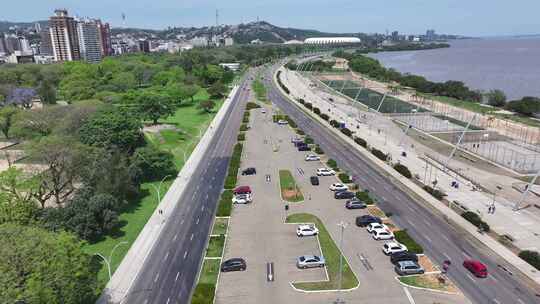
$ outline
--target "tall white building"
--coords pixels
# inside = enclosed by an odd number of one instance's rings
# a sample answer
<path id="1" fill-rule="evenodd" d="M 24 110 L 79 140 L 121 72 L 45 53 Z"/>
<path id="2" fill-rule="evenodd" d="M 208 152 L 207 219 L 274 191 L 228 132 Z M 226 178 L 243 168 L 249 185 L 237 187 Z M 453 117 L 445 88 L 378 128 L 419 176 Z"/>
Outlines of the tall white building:
<path id="1" fill-rule="evenodd" d="M 77 24 L 77 29 L 79 41 L 79 47 L 82 59 L 88 62 L 92 63 L 96 63 L 101 61 L 102 57 L 102 45 L 100 31 L 99 27 L 96 21 L 92 20 L 80 20 Z"/>

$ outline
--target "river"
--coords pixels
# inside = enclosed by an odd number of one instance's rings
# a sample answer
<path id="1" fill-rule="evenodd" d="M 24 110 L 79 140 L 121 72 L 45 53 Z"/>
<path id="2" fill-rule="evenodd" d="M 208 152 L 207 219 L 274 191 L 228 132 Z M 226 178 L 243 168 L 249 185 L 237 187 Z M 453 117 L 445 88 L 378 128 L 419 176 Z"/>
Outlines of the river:
<path id="1" fill-rule="evenodd" d="M 387 52 L 376 53 L 368 56 L 378 59 L 385 67 L 391 67 L 401 72 L 421 75 L 432 81 L 461 80 L 471 88 L 483 90 L 499 89 L 505 92 L 509 100 L 516 99 L 526 96 L 535 96 L 540 97 L 540 36 L 523 38 L 495 38 L 473 39 L 450 41 L 451 47 L 442 49 L 419 51 Z"/>

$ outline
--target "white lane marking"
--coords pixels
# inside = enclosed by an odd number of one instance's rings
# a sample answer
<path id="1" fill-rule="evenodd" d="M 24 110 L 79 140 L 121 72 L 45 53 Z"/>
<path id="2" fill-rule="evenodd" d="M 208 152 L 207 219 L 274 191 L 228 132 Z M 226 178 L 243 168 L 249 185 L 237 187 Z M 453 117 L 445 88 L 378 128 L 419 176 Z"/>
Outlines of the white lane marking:
<path id="1" fill-rule="evenodd" d="M 149 300 L 147 299 L 146 298 L 143 304 L 147 304 Z"/>
<path id="2" fill-rule="evenodd" d="M 451 259 L 448 254 L 444 253 L 442 254 L 448 259 L 446 260 L 451 260 Z"/>
<path id="3" fill-rule="evenodd" d="M 189 252 L 185 251 L 183 258 L 186 259 L 187 255 L 187 253 Z"/>
<path id="4" fill-rule="evenodd" d="M 211 183 L 209 186 L 209 189 L 212 189 L 213 187 L 213 185 Z"/>
<path id="5" fill-rule="evenodd" d="M 196 225 L 200 224 L 199 223 L 199 220 L 201 219 L 197 218 Z"/>
<path id="6" fill-rule="evenodd" d="M 412 296 L 409 291 L 406 287 L 403 287 L 405 293 L 408 299 L 411 304 L 415 304 L 415 302 Z"/>
<path id="7" fill-rule="evenodd" d="M 475 282 L 474 278 L 473 278 L 468 274 L 466 274 L 466 277 L 470 279 L 471 281 Z"/>
<path id="8" fill-rule="evenodd" d="M 517 297 L 517 301 L 522 304 L 526 304 L 525 303 L 522 299 L 518 298 Z"/>
<path id="9" fill-rule="evenodd" d="M 198 191 L 200 187 L 200 184 L 198 184 L 196 190 Z"/>
<path id="10" fill-rule="evenodd" d="M 177 234 L 175 234 L 173 238 L 173 241 L 176 241 L 177 238 Z"/>
<path id="11" fill-rule="evenodd" d="M 424 235 L 424 236 L 428 242 L 432 243 L 432 241 L 429 237 Z"/>
<path id="12" fill-rule="evenodd" d="M 193 201 L 196 194 L 196 192 L 194 192 L 192 196 L 192 199 Z"/>
<path id="13" fill-rule="evenodd" d="M 462 252 L 462 256 L 463 254 L 466 258 L 470 259 L 471 257 L 471 256 L 464 252 Z"/>
<path id="14" fill-rule="evenodd" d="M 184 223 L 184 219 L 182 219 L 180 225 L 182 225 Z"/>
<path id="15" fill-rule="evenodd" d="M 208 193 L 205 197 L 205 199 L 208 199 L 209 197 Z"/>
<path id="16" fill-rule="evenodd" d="M 444 235 L 441 236 L 448 242 L 450 242 L 449 238 Z"/>
<path id="17" fill-rule="evenodd" d="M 157 282 L 157 281 L 159 277 L 159 273 L 157 273 L 154 279 L 154 283 Z"/>
<path id="18" fill-rule="evenodd" d="M 169 251 L 168 250 L 163 260 L 164 261 L 166 261 L 169 255 Z"/>
<path id="19" fill-rule="evenodd" d="M 170 298 L 168 298 L 166 302 L 166 304 L 169 304 L 170 300 Z"/>
<path id="20" fill-rule="evenodd" d="M 423 219 L 423 223 L 424 222 L 426 226 L 430 227 L 431 225 L 427 220 Z"/>
<path id="21" fill-rule="evenodd" d="M 217 167 L 215 171 L 217 174 L 218 170 Z M 224 148 L 223 153 L 225 153 L 225 149 Z"/>
<path id="22" fill-rule="evenodd" d="M 194 235 L 192 232 L 190 239 L 190 241 L 192 241 L 194 237 Z"/>
<path id="23" fill-rule="evenodd" d="M 180 273 L 178 271 L 175 278 L 175 281 L 177 281 Z"/>
<path id="24" fill-rule="evenodd" d="M 214 181 L 215 180 L 215 176 L 212 176 L 212 179 L 210 180 Z"/>
<path id="25" fill-rule="evenodd" d="M 205 207 L 204 204 L 201 208 L 201 211 L 204 211 Z"/>
<path id="26" fill-rule="evenodd" d="M 493 302 L 500 304 L 500 302 L 495 298 L 493 298 Z"/>

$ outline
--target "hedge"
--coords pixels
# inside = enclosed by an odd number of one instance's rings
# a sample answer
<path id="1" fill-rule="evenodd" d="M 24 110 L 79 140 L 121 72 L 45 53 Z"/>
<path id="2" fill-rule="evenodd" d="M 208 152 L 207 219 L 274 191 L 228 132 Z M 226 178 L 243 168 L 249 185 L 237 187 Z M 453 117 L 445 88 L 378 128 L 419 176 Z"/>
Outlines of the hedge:
<path id="1" fill-rule="evenodd" d="M 232 190 L 225 190 L 221 195 L 221 196 L 220 200 L 218 204 L 218 208 L 216 214 L 216 216 L 230 216 L 232 207 L 232 199 L 233 195 Z"/>
<path id="2" fill-rule="evenodd" d="M 407 232 L 407 230 L 400 230 L 394 232 L 394 236 L 396 241 L 406 246 L 408 251 L 415 254 L 422 254 L 424 251 L 421 245 L 416 242 Z"/>
<path id="3" fill-rule="evenodd" d="M 304 143 L 309 144 L 314 144 L 314 141 L 311 137 L 307 136 L 306 136 L 304 140 Z"/>
<path id="4" fill-rule="evenodd" d="M 344 134 L 349 137 L 353 136 L 352 135 L 352 131 L 347 128 L 343 128 L 342 127 L 341 132 Z"/>
<path id="5" fill-rule="evenodd" d="M 247 124 L 243 123 L 242 125 L 241 123 L 240 130 L 241 131 L 248 131 L 248 129 Z"/>
<path id="6" fill-rule="evenodd" d="M 245 123 L 249 123 L 249 117 L 243 117 L 243 118 L 242 122 Z"/>
<path id="7" fill-rule="evenodd" d="M 325 153 L 319 145 L 318 144 L 315 148 L 314 152 L 315 150 L 315 154 L 316 153 L 321 155 Z"/>
<path id="8" fill-rule="evenodd" d="M 237 139 L 239 141 L 244 141 L 245 139 L 245 133 L 242 132 L 238 134 Z"/>
<path id="9" fill-rule="evenodd" d="M 394 165 L 394 169 L 398 172 L 405 177 L 409 179 L 412 178 L 412 175 L 409 169 L 404 165 L 398 163 Z"/>
<path id="10" fill-rule="evenodd" d="M 261 106 L 256 103 L 252 102 L 248 102 L 246 105 L 246 110 L 252 110 L 250 109 L 260 108 Z"/>
<path id="11" fill-rule="evenodd" d="M 290 90 L 282 83 L 281 79 L 280 75 L 281 77 L 281 71 L 278 71 L 277 75 L 277 79 L 278 83 L 283 90 L 288 94 L 290 94 Z"/>
<path id="12" fill-rule="evenodd" d="M 387 154 L 375 148 L 372 148 L 371 153 L 378 158 L 383 161 L 386 161 L 387 159 Z"/>
<path id="13" fill-rule="evenodd" d="M 342 183 L 350 183 L 352 182 L 349 175 L 345 173 L 340 173 L 338 176 L 338 177 Z"/>
<path id="14" fill-rule="evenodd" d="M 463 218 L 464 218 L 475 226 L 482 230 L 482 231 L 489 232 L 490 228 L 488 224 L 481 219 L 477 213 L 469 211 L 468 211 L 461 214 Z"/>
<path id="15" fill-rule="evenodd" d="M 339 124 L 336 120 L 330 120 L 330 125 L 336 128 L 340 125 Z"/>
<path id="16" fill-rule="evenodd" d="M 439 190 L 435 189 L 434 189 L 431 187 L 427 185 L 426 185 L 422 188 L 426 191 L 439 200 L 441 200 L 446 196 L 448 196 L 443 192 Z"/>
<path id="17" fill-rule="evenodd" d="M 305 104 L 305 100 L 301 98 L 298 98 L 297 101 L 301 104 Z"/>
<path id="18" fill-rule="evenodd" d="M 215 284 L 205 283 L 201 283 L 197 284 L 194 292 L 192 297 L 191 304 L 212 304 L 214 300 L 215 290 Z"/>
<path id="19" fill-rule="evenodd" d="M 363 190 L 365 191 L 358 191 L 355 193 L 356 197 L 357 198 L 362 201 L 368 205 L 371 205 L 375 203 L 374 201 L 369 194 L 369 191 L 367 190 Z"/>
<path id="20" fill-rule="evenodd" d="M 367 148 L 367 142 L 363 139 L 358 137 L 357 136 L 354 140 L 357 144 L 365 148 Z"/>
<path id="21" fill-rule="evenodd" d="M 296 133 L 299 135 L 305 135 L 305 132 L 302 130 L 298 128 L 297 130 L 296 128 Z"/>
<path id="22" fill-rule="evenodd" d="M 537 252 L 536 251 L 524 250 L 519 253 L 519 257 L 528 263 L 532 266 L 539 270 L 540 270 L 540 254 Z"/>
<path id="23" fill-rule="evenodd" d="M 337 171 L 338 170 L 339 170 L 338 166 L 336 161 L 332 159 L 330 159 L 327 161 L 327 165 L 333 169 Z"/>
<path id="24" fill-rule="evenodd" d="M 321 113 L 320 109 L 316 107 L 314 109 L 313 107 L 313 112 L 318 115 L 322 114 Z"/>
<path id="25" fill-rule="evenodd" d="M 304 105 L 306 108 L 311 110 L 313 107 L 311 103 L 305 103 L 305 105 Z"/>
<path id="26" fill-rule="evenodd" d="M 323 113 L 319 116 L 324 120 L 327 121 L 329 120 L 329 116 L 327 114 Z"/>
<path id="27" fill-rule="evenodd" d="M 296 123 L 293 119 L 286 115 L 284 116 L 285 120 L 287 120 L 289 125 L 293 128 L 297 128 L 297 124 Z"/>

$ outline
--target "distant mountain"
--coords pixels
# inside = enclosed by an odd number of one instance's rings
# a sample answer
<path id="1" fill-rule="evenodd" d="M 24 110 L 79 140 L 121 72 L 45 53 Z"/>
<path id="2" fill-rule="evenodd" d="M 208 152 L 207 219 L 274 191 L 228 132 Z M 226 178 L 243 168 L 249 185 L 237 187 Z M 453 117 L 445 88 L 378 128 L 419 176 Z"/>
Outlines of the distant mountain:
<path id="1" fill-rule="evenodd" d="M 1 21 L 0 19 L 0 32 L 8 32 L 11 26 L 12 27 L 16 27 L 22 29 L 31 28 L 29 27 L 34 27 L 35 23 L 37 22 L 41 24 L 41 26 L 47 25 L 48 21 L 44 20 L 37 21 L 31 22 L 19 22 Z"/>

